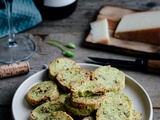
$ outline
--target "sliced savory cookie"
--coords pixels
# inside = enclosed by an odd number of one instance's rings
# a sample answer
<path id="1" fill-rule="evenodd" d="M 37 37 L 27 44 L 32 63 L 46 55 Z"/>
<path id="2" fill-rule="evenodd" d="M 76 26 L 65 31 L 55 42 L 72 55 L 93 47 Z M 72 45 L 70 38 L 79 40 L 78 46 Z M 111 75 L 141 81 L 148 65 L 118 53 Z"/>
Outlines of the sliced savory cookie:
<path id="1" fill-rule="evenodd" d="M 115 93 L 109 92 L 108 94 L 107 92 L 108 99 L 101 105 L 97 111 L 96 116 L 96 120 L 131 120 L 132 116 L 132 112 L 133 106 L 131 99 L 129 97 L 122 93 L 117 93 L 119 92 Z"/>
<path id="2" fill-rule="evenodd" d="M 107 96 L 105 95 L 99 95 L 101 96 L 98 95 L 86 97 L 75 97 L 71 95 L 70 97 L 70 101 L 72 105 L 73 106 L 77 108 L 85 108 L 93 110 L 97 110 L 101 105 L 107 98 Z"/>
<path id="3" fill-rule="evenodd" d="M 30 116 L 30 120 L 43 120 L 52 113 L 56 111 L 65 111 L 65 108 L 63 107 L 63 103 L 61 103 L 57 100 L 53 101 L 50 101 L 43 104 L 37 107 L 33 110 L 31 112 Z"/>
<path id="4" fill-rule="evenodd" d="M 85 117 L 81 120 L 96 120 L 96 118 L 92 116 L 87 116 L 89 117 Z"/>
<path id="5" fill-rule="evenodd" d="M 75 97 L 86 97 L 98 95 L 98 96 L 103 95 L 107 94 L 106 93 L 106 89 L 107 89 L 106 87 L 101 80 L 90 81 L 82 80 L 83 81 L 75 82 L 71 83 L 70 86 L 70 90 L 71 94 Z"/>
<path id="6" fill-rule="evenodd" d="M 125 74 L 123 72 L 116 68 L 109 66 L 102 66 L 98 68 L 92 73 L 92 80 L 104 80 L 104 84 L 105 84 L 107 88 L 107 92 L 112 92 L 121 91 L 125 86 Z"/>
<path id="7" fill-rule="evenodd" d="M 61 71 L 57 74 L 56 79 L 57 82 L 62 89 L 62 90 L 66 91 L 70 91 L 70 83 L 73 82 L 77 82 L 83 80 L 90 80 L 90 72 L 87 71 L 82 68 L 68 68 L 66 69 Z"/>
<path id="8" fill-rule="evenodd" d="M 72 106 L 72 104 L 70 102 L 70 96 L 67 96 L 64 104 L 65 107 L 67 112 L 72 116 L 86 117 L 87 116 L 91 115 L 96 111 L 92 109 L 83 108 L 85 109 L 83 109 L 77 108 Z"/>
<path id="9" fill-rule="evenodd" d="M 73 119 L 70 115 L 65 112 L 61 111 L 56 111 L 58 112 L 53 112 L 50 116 L 46 117 L 47 118 L 43 120 L 73 120 Z"/>
<path id="10" fill-rule="evenodd" d="M 33 106 L 35 106 L 35 107 L 44 103 L 48 101 L 51 101 L 57 99 L 59 95 L 59 93 L 57 85 L 54 81 L 46 81 L 39 83 L 32 87 L 30 89 L 27 93 L 26 96 L 27 101 Z"/>
<path id="11" fill-rule="evenodd" d="M 80 67 L 75 61 L 65 58 L 58 58 L 54 60 L 49 64 L 48 71 L 48 73 L 49 79 L 54 80 L 56 76 L 57 73 L 62 70 L 68 68 L 78 68 L 76 67 L 80 68 Z"/>
<path id="12" fill-rule="evenodd" d="M 65 112 L 61 111 L 57 111 L 52 113 L 49 115 L 45 117 L 47 118 L 41 119 L 39 120 L 73 120 L 73 119 L 70 115 Z"/>

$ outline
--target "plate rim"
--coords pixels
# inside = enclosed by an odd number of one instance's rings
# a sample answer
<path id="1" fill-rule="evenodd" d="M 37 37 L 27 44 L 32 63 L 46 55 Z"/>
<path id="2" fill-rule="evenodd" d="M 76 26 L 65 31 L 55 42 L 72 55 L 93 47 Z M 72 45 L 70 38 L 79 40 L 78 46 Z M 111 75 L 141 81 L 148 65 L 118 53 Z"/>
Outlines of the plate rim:
<path id="1" fill-rule="evenodd" d="M 19 89 L 21 89 L 21 88 L 28 80 L 29 79 L 32 77 L 36 76 L 36 75 L 44 72 L 48 69 L 45 69 L 41 70 L 35 73 L 24 80 L 18 87 L 13 96 L 11 104 L 11 109 L 12 119 L 15 120 L 15 117 L 13 113 L 14 111 L 13 110 L 15 98 L 18 93 Z M 153 118 L 153 108 L 151 100 L 148 93 L 147 92 L 142 86 L 141 84 L 136 81 L 136 80 L 129 76 L 130 75 L 125 74 L 125 77 L 129 78 L 131 81 L 135 82 L 135 85 L 136 83 L 141 90 L 142 88 L 142 90 L 147 98 L 147 99 L 149 103 L 150 111 L 150 115 L 149 120 L 152 120 Z M 81 66 L 89 66 L 98 67 L 103 65 L 92 64 L 84 63 L 77 63 Z"/>

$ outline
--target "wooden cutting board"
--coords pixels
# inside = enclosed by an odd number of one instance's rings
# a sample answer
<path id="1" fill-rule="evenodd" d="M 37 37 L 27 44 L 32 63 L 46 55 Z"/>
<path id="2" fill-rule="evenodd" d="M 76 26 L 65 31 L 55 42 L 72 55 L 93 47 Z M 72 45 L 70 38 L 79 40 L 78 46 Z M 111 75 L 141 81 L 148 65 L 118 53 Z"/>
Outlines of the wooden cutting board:
<path id="1" fill-rule="evenodd" d="M 85 44 L 87 47 L 99 49 L 105 50 L 113 52 L 117 52 L 118 53 L 132 55 L 142 57 L 153 58 L 160 59 L 160 46 L 153 45 L 139 42 L 134 41 L 130 41 L 118 39 L 113 37 L 114 31 L 115 31 L 117 26 L 123 15 L 130 14 L 138 12 L 133 10 L 123 8 L 112 6 L 105 6 L 101 8 L 97 16 L 96 20 L 106 18 L 108 21 L 109 25 L 110 43 L 106 45 L 107 44 L 102 44 L 92 43 L 92 37 L 90 33 L 88 35 L 85 40 Z"/>

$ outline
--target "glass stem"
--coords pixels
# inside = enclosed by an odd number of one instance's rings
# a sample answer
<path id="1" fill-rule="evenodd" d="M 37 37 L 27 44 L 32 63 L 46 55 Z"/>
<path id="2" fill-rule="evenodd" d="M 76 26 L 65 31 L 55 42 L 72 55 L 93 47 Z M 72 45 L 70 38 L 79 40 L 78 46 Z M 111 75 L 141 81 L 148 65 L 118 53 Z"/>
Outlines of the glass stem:
<path id="1" fill-rule="evenodd" d="M 13 47 L 17 46 L 17 43 L 15 39 L 15 34 L 13 32 L 12 18 L 12 0 L 3 0 L 5 1 L 5 5 L 7 10 L 8 24 L 8 28 L 9 36 L 7 44 L 9 47 Z"/>

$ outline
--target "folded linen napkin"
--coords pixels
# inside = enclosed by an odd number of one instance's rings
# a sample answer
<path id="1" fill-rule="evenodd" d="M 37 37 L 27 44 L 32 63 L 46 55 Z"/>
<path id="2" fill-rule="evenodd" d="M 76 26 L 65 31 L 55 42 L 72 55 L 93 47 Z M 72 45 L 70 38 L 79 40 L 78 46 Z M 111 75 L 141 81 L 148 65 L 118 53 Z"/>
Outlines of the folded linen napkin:
<path id="1" fill-rule="evenodd" d="M 34 0 L 13 0 L 12 11 L 13 28 L 13 32 L 16 33 L 18 33 L 33 27 L 42 21 L 42 19 L 41 15 L 35 5 L 33 1 Z M 8 35 L 8 28 L 7 13 L 6 8 L 1 7 L 0 12 L 0 38 L 4 37 L 4 36 Z M 0 0 L 1 4 L 2 5 L 0 6 L 5 6 L 3 5 L 2 4 L 4 4 L 4 0 Z"/>

